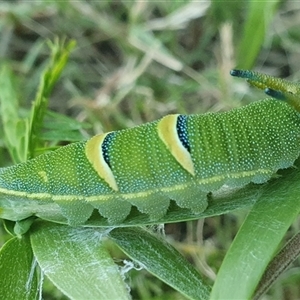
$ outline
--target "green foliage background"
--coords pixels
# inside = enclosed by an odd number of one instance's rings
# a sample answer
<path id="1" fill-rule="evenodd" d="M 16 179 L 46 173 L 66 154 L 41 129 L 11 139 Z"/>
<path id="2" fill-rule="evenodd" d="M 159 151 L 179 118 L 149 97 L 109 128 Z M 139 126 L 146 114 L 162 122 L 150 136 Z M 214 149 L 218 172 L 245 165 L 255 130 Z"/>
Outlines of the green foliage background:
<path id="1" fill-rule="evenodd" d="M 76 40 L 76 45 L 58 83 L 51 94 L 49 105 L 52 110 L 75 120 L 71 129 L 64 131 L 61 121 L 69 124 L 70 120 L 63 120 L 47 115 L 48 127 L 43 133 L 43 140 L 50 141 L 44 147 L 56 147 L 58 141 L 62 145 L 74 140 L 85 139 L 97 133 L 130 127 L 150 121 L 169 113 L 201 113 L 209 111 L 221 111 L 240 106 L 264 97 L 261 92 L 249 88 L 245 82 L 229 77 L 229 70 L 236 67 L 258 70 L 276 76 L 297 80 L 300 60 L 299 32 L 300 3 L 291 1 L 114 1 L 0 1 L 0 64 L 11 70 L 14 84 L 18 87 L 11 99 L 19 99 L 18 109 L 20 116 L 27 116 L 43 70 L 50 53 L 45 41 L 61 37 Z M 226 252 L 245 217 L 246 211 L 236 213 L 185 223 L 166 225 L 167 239 L 197 267 L 212 283 Z M 144 271 L 130 272 L 133 299 L 183 299 L 181 295 Z M 300 299 L 299 264 L 295 265 L 280 278 L 269 293 L 270 298 L 285 299 Z M 0 166 L 6 166 L 13 163 L 5 145 L 2 125 L 0 131 Z M 64 299 L 64 297 L 47 282 L 43 299 Z M 111 244 L 111 252 L 115 258 L 123 259 L 123 255 Z M 299 228 L 296 222 L 289 230 L 289 237 Z M 2 245 L 8 236 L 2 235 L 0 241 Z M 8 108 L 0 107 L 3 116 Z M 14 125 L 21 133 L 22 128 Z M 270 211 L 263 212 L 270 217 Z"/>

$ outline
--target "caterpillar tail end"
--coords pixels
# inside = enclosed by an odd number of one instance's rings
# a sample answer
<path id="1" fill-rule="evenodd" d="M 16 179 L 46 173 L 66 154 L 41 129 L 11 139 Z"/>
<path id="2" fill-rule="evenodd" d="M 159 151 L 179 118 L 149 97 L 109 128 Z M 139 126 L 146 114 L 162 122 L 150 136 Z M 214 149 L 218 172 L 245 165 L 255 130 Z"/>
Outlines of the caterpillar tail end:
<path id="1" fill-rule="evenodd" d="M 252 75 L 250 74 L 254 72 L 247 70 L 243 70 L 233 69 L 230 71 L 230 75 L 236 77 L 244 78 L 249 79 L 251 79 Z"/>
<path id="2" fill-rule="evenodd" d="M 300 84 L 296 82 L 292 82 L 261 73 L 254 71 L 233 69 L 230 72 L 231 75 L 235 77 L 245 78 L 251 85 L 263 90 L 268 95 L 276 99 L 285 101 L 292 106 L 298 111 L 300 111 Z"/>
<path id="3" fill-rule="evenodd" d="M 287 100 L 285 94 L 280 91 L 269 88 L 266 88 L 264 91 L 267 95 L 272 97 L 273 98 L 280 100 L 286 101 Z"/>

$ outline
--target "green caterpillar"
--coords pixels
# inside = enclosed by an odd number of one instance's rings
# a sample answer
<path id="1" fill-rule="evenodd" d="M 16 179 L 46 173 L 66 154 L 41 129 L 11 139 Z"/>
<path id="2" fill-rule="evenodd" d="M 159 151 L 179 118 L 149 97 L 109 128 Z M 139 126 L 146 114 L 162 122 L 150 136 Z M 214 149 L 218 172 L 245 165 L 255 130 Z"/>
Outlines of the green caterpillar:
<path id="1" fill-rule="evenodd" d="M 0 169 L 0 218 L 18 221 L 34 215 L 55 221 L 58 213 L 73 225 L 84 224 L 90 217 L 95 209 L 113 225 L 120 223 L 129 215 L 132 206 L 136 206 L 140 212 L 148 214 L 152 220 L 158 220 L 166 214 L 171 200 L 175 200 L 179 207 L 187 208 L 196 213 L 204 211 L 207 206 L 207 194 L 218 190 L 225 184 L 232 187 L 241 187 L 251 182 L 258 183 L 266 182 L 278 169 L 291 167 L 300 153 L 300 117 L 299 113 L 300 91 L 297 84 L 254 72 L 233 70 L 231 75 L 247 78 L 252 85 L 265 89 L 267 94 L 286 101 L 281 101 L 271 98 L 223 113 L 209 113 L 201 115 L 168 115 L 159 120 L 129 129 L 98 135 L 85 142 L 74 143 L 55 151 L 40 156 L 25 163 L 6 168 Z"/>

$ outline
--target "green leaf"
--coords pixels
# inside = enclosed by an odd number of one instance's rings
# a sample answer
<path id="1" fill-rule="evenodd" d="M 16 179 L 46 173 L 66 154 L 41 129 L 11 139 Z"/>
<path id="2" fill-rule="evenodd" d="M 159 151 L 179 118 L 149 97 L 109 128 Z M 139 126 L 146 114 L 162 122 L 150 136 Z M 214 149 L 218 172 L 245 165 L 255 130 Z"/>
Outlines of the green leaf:
<path id="1" fill-rule="evenodd" d="M 239 231 L 226 256 L 218 273 L 217 279 L 212 290 L 211 299 L 250 299 L 263 273 L 278 247 L 284 235 L 300 211 L 299 189 L 300 175 L 299 171 L 295 169 L 289 174 L 269 183 L 260 198 L 251 211 Z"/>
<path id="2" fill-rule="evenodd" d="M 118 228 L 110 232 L 110 236 L 127 255 L 151 273 L 177 290 L 190 299 L 207 299 L 209 296 L 209 288 L 203 281 L 200 275 L 188 261 L 175 249 L 169 244 L 146 231 L 140 228 Z"/>
<path id="3" fill-rule="evenodd" d="M 91 127 L 91 125 L 87 123 L 82 122 L 70 117 L 51 111 L 47 111 L 47 113 L 45 117 L 44 128 L 52 130 L 63 129 L 61 128 L 62 126 L 64 130 L 70 130 L 68 131 L 86 129 Z"/>
<path id="4" fill-rule="evenodd" d="M 15 164 L 26 161 L 27 153 L 27 138 L 29 129 L 27 121 L 19 118 L 19 110 L 18 99 L 14 82 L 14 76 L 10 69 L 6 65 L 1 69 L 0 78 L 0 94 L 1 114 L 1 118 L 3 126 L 4 132 L 4 138 L 6 146 Z"/>
<path id="5" fill-rule="evenodd" d="M 17 96 L 13 82 L 14 77 L 12 73 L 7 67 L 3 67 L 0 74 L 0 92 L 1 114 L 5 137 L 5 142 L 13 160 L 16 163 L 23 162 L 35 156 L 35 151 L 41 139 L 40 135 L 43 124 L 44 117 L 47 109 L 49 96 L 64 67 L 67 62 L 70 52 L 75 45 L 73 40 L 67 43 L 63 40 L 56 40 L 53 44 L 49 43 L 52 51 L 52 56 L 50 61 L 41 77 L 39 88 L 32 106 L 31 115 L 30 119 L 20 119 L 18 115 L 19 108 Z M 73 133 L 72 135 L 65 135 L 68 140 L 73 140 L 82 136 Z"/>
<path id="6" fill-rule="evenodd" d="M 23 300 L 27 299 L 30 300 L 38 298 L 38 281 L 36 272 L 35 263 L 29 239 L 25 235 L 20 239 L 16 237 L 11 239 L 1 248 L 0 257 L 0 291 L 1 299 L 10 300 L 22 299 Z"/>
<path id="7" fill-rule="evenodd" d="M 48 99 L 56 82 L 57 81 L 67 62 L 70 52 L 75 46 L 75 40 L 66 43 L 65 40 L 60 40 L 56 39 L 54 43 L 48 43 L 51 49 L 51 53 L 52 57 L 42 76 L 41 75 L 40 83 L 37 94 L 33 103 L 32 109 L 32 113 L 29 122 L 30 130 L 28 139 L 28 158 L 34 157 L 37 146 L 40 139 L 40 133 L 43 123 L 44 118 L 48 104 Z"/>
<path id="8" fill-rule="evenodd" d="M 22 220 L 16 222 L 14 227 L 14 231 L 15 235 L 20 238 L 23 235 L 28 231 L 36 218 L 35 217 L 32 217 Z"/>
<path id="9" fill-rule="evenodd" d="M 278 0 L 274 1 L 261 1 L 251 0 L 248 9 L 247 8 L 248 16 L 244 27 L 244 31 L 238 49 L 238 53 L 237 64 L 239 68 L 244 69 L 248 69 L 252 68 L 256 59 L 258 55 L 265 38 L 267 29 L 269 25 L 273 18 L 273 15 L 275 12 L 279 2 Z"/>
<path id="10" fill-rule="evenodd" d="M 88 123 L 81 122 L 74 119 L 73 118 L 50 111 L 47 111 L 44 121 L 43 128 L 44 129 L 40 137 L 41 140 L 54 141 L 69 141 L 71 142 L 80 141 L 87 138 L 79 131 L 90 127 Z"/>
<path id="11" fill-rule="evenodd" d="M 84 138 L 82 134 L 80 132 L 76 131 L 63 130 L 60 128 L 61 129 L 50 131 L 44 132 L 40 134 L 40 138 L 41 140 L 50 141 L 62 141 L 75 142 L 84 140 Z M 41 149 L 36 149 L 36 153 L 37 152 Z"/>
<path id="12" fill-rule="evenodd" d="M 75 228 L 61 225 L 45 223 L 39 223 L 36 229 L 31 236 L 32 247 L 37 260 L 42 270 L 49 279 L 67 296 L 72 299 L 76 299 L 80 300 L 85 299 L 131 299 L 118 269 L 107 251 L 103 245 L 102 239 L 105 232 L 93 229 L 85 228 Z"/>

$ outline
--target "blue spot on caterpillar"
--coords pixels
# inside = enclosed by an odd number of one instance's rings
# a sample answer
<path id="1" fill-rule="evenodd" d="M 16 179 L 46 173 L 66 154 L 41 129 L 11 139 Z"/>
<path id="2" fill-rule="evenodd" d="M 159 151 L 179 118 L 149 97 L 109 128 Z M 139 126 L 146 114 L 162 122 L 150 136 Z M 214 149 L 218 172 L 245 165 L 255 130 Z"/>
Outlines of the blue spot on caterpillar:
<path id="1" fill-rule="evenodd" d="M 112 142 L 114 137 L 114 133 L 113 132 L 106 135 L 101 146 L 101 150 L 103 154 L 103 157 L 108 166 L 111 167 L 110 162 L 110 158 L 108 152 L 110 146 Z"/>
<path id="2" fill-rule="evenodd" d="M 223 113 L 211 113 L 200 115 L 168 115 L 159 120 L 132 128 L 98 135 L 85 142 L 75 143 L 15 166 L 0 169 L 0 217 L 14 221 L 24 219 L 34 215 L 51 221 L 64 220 L 73 225 L 85 224 L 92 214 L 98 211 L 99 218 L 104 216 L 113 225 L 122 223 L 130 213 L 133 206 L 153 220 L 159 221 L 166 213 L 172 199 L 180 207 L 189 209 L 194 213 L 203 212 L 207 206 L 207 194 L 218 190 L 225 184 L 231 187 L 241 187 L 251 182 L 256 183 L 266 182 L 279 169 L 290 167 L 300 154 L 300 89 L 299 84 L 250 71 L 232 70 L 231 75 L 247 79 L 250 84 L 262 89 L 274 98 L 258 101 L 249 105 Z"/>
<path id="3" fill-rule="evenodd" d="M 187 150 L 189 153 L 190 151 L 190 146 L 188 138 L 187 125 L 187 116 L 181 115 L 179 115 L 177 119 L 176 128 L 178 136 L 179 139 L 182 144 Z"/>

